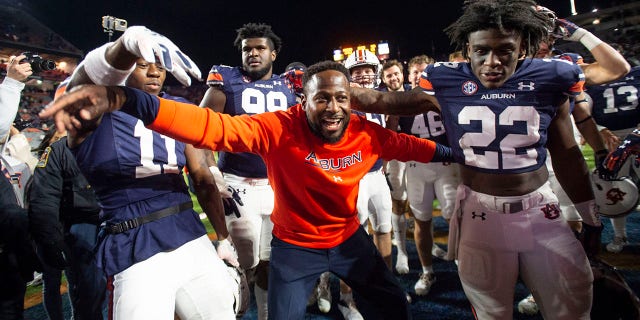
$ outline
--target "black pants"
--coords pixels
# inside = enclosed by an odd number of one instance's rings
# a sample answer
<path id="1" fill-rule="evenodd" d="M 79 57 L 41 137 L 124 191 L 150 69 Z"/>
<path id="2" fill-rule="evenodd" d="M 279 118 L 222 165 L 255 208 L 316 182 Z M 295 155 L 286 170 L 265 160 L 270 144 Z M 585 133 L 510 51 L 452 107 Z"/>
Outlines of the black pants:
<path id="1" fill-rule="evenodd" d="M 23 320 L 24 304 L 24 298 L 26 290 L 26 281 L 23 277 L 18 267 L 15 255 L 4 252 L 5 253 L 0 253 L 0 320 Z"/>
<path id="2" fill-rule="evenodd" d="M 386 265 L 373 242 L 361 226 L 351 237 L 336 247 L 328 249 L 310 249 L 287 243 L 274 236 L 272 242 L 269 281 L 269 291 L 275 293 L 269 295 L 269 318 L 274 320 L 287 319 L 304 319 L 308 298 L 314 288 L 316 281 L 323 272 L 330 271 L 352 288 L 355 293 L 377 309 L 380 318 L 397 320 L 410 319 L 411 315 L 404 291 L 395 277 Z"/>

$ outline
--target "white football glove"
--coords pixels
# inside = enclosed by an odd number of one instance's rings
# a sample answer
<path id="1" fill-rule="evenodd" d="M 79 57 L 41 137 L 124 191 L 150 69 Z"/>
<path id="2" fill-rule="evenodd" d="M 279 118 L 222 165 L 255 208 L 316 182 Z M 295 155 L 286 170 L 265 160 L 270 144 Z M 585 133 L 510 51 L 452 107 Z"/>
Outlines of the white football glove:
<path id="1" fill-rule="evenodd" d="M 176 79 L 186 86 L 190 86 L 191 82 L 189 75 L 199 80 L 201 79 L 201 72 L 195 63 L 185 54 L 170 40 L 164 36 L 153 31 L 143 26 L 132 26 L 127 28 L 122 37 L 123 44 L 128 51 L 142 58 L 151 63 L 155 63 L 157 58 L 166 70 L 172 73 Z"/>
<path id="2" fill-rule="evenodd" d="M 239 267 L 238 256 L 236 251 L 232 243 L 229 238 L 227 238 L 219 241 L 216 250 L 219 257 L 220 258 L 225 261 L 229 264 L 235 267 Z"/>

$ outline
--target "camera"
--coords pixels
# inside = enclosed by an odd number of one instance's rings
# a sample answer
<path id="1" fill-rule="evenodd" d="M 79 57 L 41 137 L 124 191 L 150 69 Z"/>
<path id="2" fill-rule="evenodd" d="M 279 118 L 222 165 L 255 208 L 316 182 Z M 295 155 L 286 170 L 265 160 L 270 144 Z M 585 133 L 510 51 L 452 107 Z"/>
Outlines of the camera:
<path id="1" fill-rule="evenodd" d="M 38 73 L 42 71 L 53 70 L 57 67 L 54 61 L 42 58 L 41 56 L 35 53 L 29 52 L 24 52 L 21 54 L 27 57 L 20 62 L 26 62 L 30 63 L 33 73 Z"/>
<path id="2" fill-rule="evenodd" d="M 127 21 L 125 20 L 110 16 L 103 16 L 102 19 L 102 26 L 105 32 L 112 32 L 113 30 L 118 31 L 124 32 L 127 28 Z"/>

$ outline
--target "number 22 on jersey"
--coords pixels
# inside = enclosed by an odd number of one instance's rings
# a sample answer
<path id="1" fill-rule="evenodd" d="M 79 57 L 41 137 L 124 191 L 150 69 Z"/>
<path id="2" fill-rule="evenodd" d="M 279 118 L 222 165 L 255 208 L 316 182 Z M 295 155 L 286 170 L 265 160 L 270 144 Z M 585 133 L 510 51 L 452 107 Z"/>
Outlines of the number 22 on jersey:
<path id="1" fill-rule="evenodd" d="M 463 151 L 466 165 L 487 169 L 518 169 L 532 166 L 537 163 L 538 151 L 533 147 L 539 140 L 540 115 L 533 106 L 509 106 L 497 115 L 487 106 L 466 106 L 459 112 L 458 121 L 459 125 L 469 125 L 476 121 L 480 122 L 481 132 L 465 132 L 458 141 Z M 517 122 L 525 123 L 526 133 L 514 133 L 513 127 Z M 510 133 L 496 141 L 498 137 L 497 133 L 506 130 Z M 497 141 L 498 151 L 490 151 L 488 147 Z"/>

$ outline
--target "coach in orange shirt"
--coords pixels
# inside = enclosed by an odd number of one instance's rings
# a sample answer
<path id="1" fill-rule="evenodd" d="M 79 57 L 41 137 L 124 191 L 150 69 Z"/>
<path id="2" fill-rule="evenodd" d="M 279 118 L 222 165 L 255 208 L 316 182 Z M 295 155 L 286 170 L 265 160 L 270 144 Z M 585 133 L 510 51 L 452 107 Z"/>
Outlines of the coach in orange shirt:
<path id="1" fill-rule="evenodd" d="M 411 317 L 404 292 L 358 221 L 356 209 L 358 183 L 378 158 L 406 161 L 450 161 L 450 149 L 432 141 L 390 131 L 361 117 L 351 113 L 351 98 L 347 70 L 339 63 L 327 61 L 310 66 L 303 77 L 304 93 L 301 104 L 284 111 L 234 117 L 189 105 L 162 99 L 128 88 L 87 86 L 55 101 L 41 116 L 48 117 L 61 110 L 56 115 L 57 124 L 73 131 L 100 119 L 102 113 L 119 109 L 141 119 L 151 129 L 202 148 L 235 152 L 252 152 L 260 155 L 267 165 L 269 181 L 275 192 L 275 206 L 271 218 L 274 223 L 269 284 L 275 294 L 269 296 L 269 316 L 274 319 L 303 319 L 306 308 L 307 298 L 320 274 L 328 270 L 342 279 L 372 305 L 377 307 L 384 318 L 407 319 Z M 85 110 L 78 112 L 81 104 Z"/>

